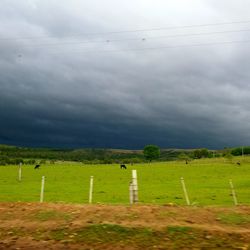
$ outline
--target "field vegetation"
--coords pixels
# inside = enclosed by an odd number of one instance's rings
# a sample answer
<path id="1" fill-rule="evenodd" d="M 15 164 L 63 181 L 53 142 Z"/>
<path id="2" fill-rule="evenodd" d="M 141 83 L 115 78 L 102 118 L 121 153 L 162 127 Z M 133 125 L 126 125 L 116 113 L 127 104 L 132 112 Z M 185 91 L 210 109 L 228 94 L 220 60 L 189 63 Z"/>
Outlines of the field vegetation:
<path id="1" fill-rule="evenodd" d="M 191 204 L 196 206 L 211 205 L 233 205 L 233 201 L 229 184 L 229 180 L 232 179 L 236 192 L 239 203 L 249 205 L 250 201 L 249 191 L 250 189 L 250 157 L 234 157 L 231 159 L 223 158 L 201 159 L 192 160 L 188 164 L 183 160 L 168 162 L 161 162 L 134 164 L 133 165 L 127 164 L 127 170 L 121 170 L 119 164 L 87 164 L 72 162 L 64 162 L 58 161 L 51 164 L 47 163 L 41 164 L 41 168 L 37 170 L 34 169 L 34 165 L 22 165 L 22 180 L 18 182 L 18 166 L 14 165 L 0 166 L 0 201 L 4 202 L 10 201 L 34 202 L 39 200 L 42 176 L 45 176 L 45 195 L 44 200 L 47 202 L 88 203 L 89 182 L 90 176 L 94 176 L 94 180 L 93 203 L 118 204 L 129 204 L 129 183 L 131 179 L 131 169 L 137 169 L 139 192 L 139 202 L 145 204 L 169 204 L 186 205 L 180 180 L 180 178 L 184 177 Z M 240 161 L 241 165 L 235 164 Z"/>

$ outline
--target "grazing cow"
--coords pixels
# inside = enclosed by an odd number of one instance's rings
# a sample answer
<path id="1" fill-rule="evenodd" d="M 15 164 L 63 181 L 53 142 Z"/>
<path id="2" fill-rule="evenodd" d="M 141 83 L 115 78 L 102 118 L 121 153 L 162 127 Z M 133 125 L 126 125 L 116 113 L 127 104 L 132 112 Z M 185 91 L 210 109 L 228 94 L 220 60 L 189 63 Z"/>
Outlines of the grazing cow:
<path id="1" fill-rule="evenodd" d="M 38 165 L 35 166 L 34 169 L 39 169 L 40 167 L 39 163 Z"/>
<path id="2" fill-rule="evenodd" d="M 238 161 L 236 164 L 240 166 L 242 164 Z"/>
<path id="3" fill-rule="evenodd" d="M 125 164 L 121 164 L 120 167 L 121 169 L 125 168 L 123 169 L 127 169 L 126 165 Z"/>

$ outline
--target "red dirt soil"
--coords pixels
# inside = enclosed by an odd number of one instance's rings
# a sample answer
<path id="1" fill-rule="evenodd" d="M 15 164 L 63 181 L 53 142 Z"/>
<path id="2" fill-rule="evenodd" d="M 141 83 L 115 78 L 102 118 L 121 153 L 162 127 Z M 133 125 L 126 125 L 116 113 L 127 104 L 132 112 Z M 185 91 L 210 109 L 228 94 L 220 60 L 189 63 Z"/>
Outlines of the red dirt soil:
<path id="1" fill-rule="evenodd" d="M 250 250 L 250 206 L 229 207 L 227 208 L 217 207 L 182 207 L 167 205 L 163 206 L 143 205 L 126 206 L 102 205 L 82 205 L 43 203 L 0 203 L 0 249 L 23 249 L 27 250 L 32 249 L 88 249 L 153 249 L 233 249 Z"/>

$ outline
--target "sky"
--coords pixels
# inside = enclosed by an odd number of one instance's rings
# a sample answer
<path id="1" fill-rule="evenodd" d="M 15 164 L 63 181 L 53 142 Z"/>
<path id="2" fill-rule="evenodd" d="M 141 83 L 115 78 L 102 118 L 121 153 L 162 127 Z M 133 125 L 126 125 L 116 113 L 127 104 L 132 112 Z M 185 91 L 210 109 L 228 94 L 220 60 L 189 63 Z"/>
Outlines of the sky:
<path id="1" fill-rule="evenodd" d="M 204 147 L 212 149 L 245 145 L 249 145 L 250 113 L 250 0 L 174 0 L 129 0 L 125 1 L 115 0 L 1 0 L 0 7 L 0 144 L 40 147 L 85 148 L 110 148 L 141 149 L 148 144 L 155 144 L 163 148 L 200 148 Z"/>

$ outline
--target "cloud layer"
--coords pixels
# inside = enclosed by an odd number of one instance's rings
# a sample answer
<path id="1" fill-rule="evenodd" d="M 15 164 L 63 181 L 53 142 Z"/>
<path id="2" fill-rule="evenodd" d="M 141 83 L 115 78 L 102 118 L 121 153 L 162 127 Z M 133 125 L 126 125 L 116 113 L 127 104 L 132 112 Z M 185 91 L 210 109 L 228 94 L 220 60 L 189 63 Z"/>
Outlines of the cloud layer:
<path id="1" fill-rule="evenodd" d="M 236 23 L 220 25 L 218 23 L 250 20 L 249 1 L 190 1 L 165 1 L 139 0 L 120 3 L 110 0 L 101 5 L 99 1 L 78 0 L 66 1 L 29 0 L 29 1 L 6 0 L 1 3 L 0 16 L 0 55 L 0 143 L 36 146 L 81 147 L 138 148 L 150 143 L 166 147 L 190 148 L 197 147 L 219 148 L 223 147 L 249 144 L 250 110 L 250 100 L 249 43 L 235 42 L 250 40 L 250 23 Z M 215 24 L 219 25 L 193 27 L 183 27 L 188 25 Z M 181 26 L 175 29 L 149 30 L 155 28 L 174 27 Z M 148 29 L 142 32 L 116 32 L 137 30 Z"/>

